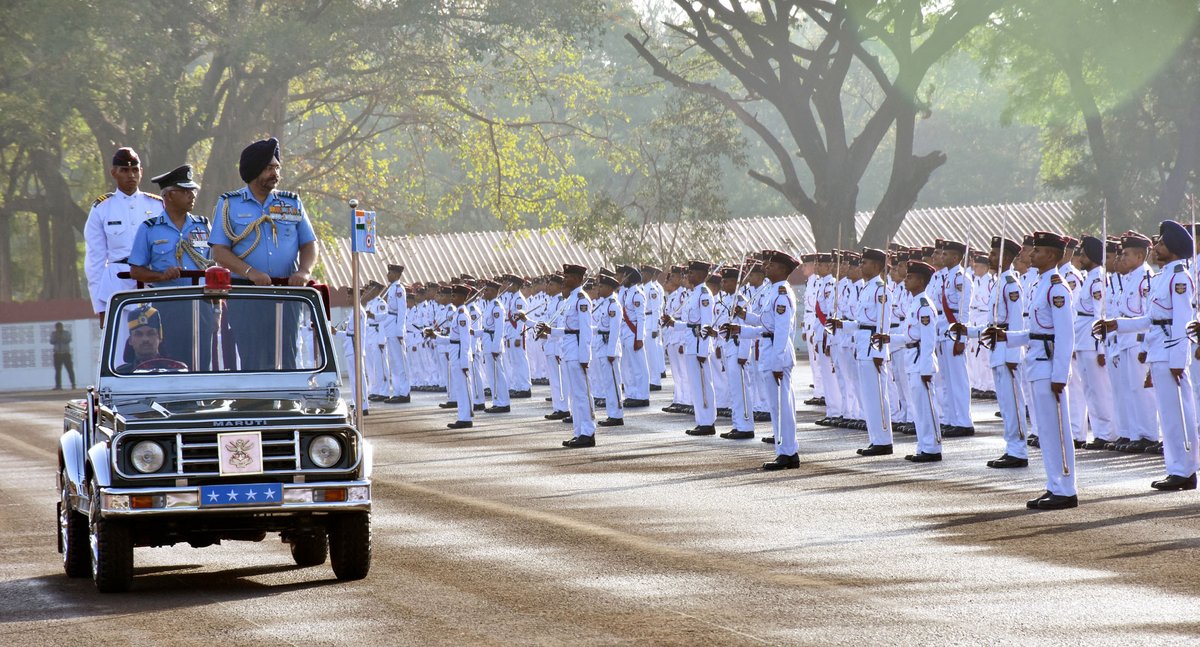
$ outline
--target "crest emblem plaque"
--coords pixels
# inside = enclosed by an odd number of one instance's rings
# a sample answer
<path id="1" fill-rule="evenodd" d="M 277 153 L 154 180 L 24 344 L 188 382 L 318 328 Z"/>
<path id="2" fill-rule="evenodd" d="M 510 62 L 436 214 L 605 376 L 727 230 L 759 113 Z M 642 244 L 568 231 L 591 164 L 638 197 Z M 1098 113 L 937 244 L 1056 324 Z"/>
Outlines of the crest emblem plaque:
<path id="1" fill-rule="evenodd" d="M 233 433 L 222 433 L 217 436 L 219 470 L 220 476 L 233 475 L 246 475 L 261 474 L 263 470 L 261 432 L 235 432 Z"/>

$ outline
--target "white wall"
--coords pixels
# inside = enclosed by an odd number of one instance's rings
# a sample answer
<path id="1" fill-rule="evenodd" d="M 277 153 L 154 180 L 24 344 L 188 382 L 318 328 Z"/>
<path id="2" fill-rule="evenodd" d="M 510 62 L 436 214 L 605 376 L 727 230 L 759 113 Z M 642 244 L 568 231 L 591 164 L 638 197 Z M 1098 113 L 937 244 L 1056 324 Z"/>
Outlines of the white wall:
<path id="1" fill-rule="evenodd" d="M 0 391 L 44 390 L 54 388 L 53 350 L 50 342 L 50 336 L 55 328 L 55 321 L 40 322 L 0 324 Z M 71 347 L 76 379 L 76 386 L 81 390 L 94 383 L 98 376 L 100 327 L 95 317 L 81 320 L 63 321 L 64 327 L 72 336 Z M 62 380 L 64 389 L 70 389 L 70 381 L 64 370 Z"/>

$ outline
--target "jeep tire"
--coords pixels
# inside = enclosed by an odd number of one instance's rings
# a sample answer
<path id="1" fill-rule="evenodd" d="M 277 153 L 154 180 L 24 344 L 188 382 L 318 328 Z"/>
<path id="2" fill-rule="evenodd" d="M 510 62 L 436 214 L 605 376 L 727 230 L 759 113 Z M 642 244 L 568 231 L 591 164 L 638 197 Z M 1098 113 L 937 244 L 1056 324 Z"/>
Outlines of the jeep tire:
<path id="1" fill-rule="evenodd" d="M 133 576 L 133 543 L 131 530 L 128 525 L 118 520 L 100 520 L 99 490 L 92 484 L 91 491 L 91 517 L 89 521 L 89 540 L 91 551 L 92 571 L 93 579 L 99 591 L 105 593 L 126 591 L 131 588 Z"/>
<path id="2" fill-rule="evenodd" d="M 72 578 L 86 577 L 91 574 L 91 553 L 89 543 L 89 531 L 87 517 L 71 508 L 68 494 L 66 473 L 63 473 L 61 482 L 63 487 L 58 504 L 59 549 L 63 556 L 63 564 L 66 575 Z"/>
<path id="3" fill-rule="evenodd" d="M 343 581 L 363 579 L 369 573 L 371 559 L 371 524 L 369 512 L 357 512 L 336 515 L 332 517 L 329 526 L 329 549 L 332 568 L 337 579 Z"/>
<path id="4" fill-rule="evenodd" d="M 317 566 L 325 563 L 328 552 L 328 541 L 325 532 L 317 532 L 317 533 L 297 535 L 290 538 L 291 554 L 297 566 L 304 567 Z"/>

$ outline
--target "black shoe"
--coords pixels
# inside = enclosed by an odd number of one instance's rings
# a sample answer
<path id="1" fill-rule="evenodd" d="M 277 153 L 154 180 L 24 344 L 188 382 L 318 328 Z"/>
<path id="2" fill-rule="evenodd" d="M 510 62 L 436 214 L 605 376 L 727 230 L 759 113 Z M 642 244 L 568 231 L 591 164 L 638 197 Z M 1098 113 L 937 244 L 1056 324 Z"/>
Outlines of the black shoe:
<path id="1" fill-rule="evenodd" d="M 1110 441 L 1105 444 L 1105 449 L 1115 451 L 1120 451 L 1120 447 L 1132 441 L 1131 439 L 1124 437 L 1119 437 L 1114 441 Z"/>
<path id="2" fill-rule="evenodd" d="M 858 455 L 867 456 L 872 456 L 889 455 L 893 454 L 893 444 L 879 445 L 874 445 L 872 444 L 865 448 L 861 448 L 856 451 Z"/>
<path id="3" fill-rule="evenodd" d="M 510 399 L 522 399 L 531 398 L 531 391 L 527 390 L 520 390 L 516 391 L 510 390 L 509 395 Z"/>
<path id="4" fill-rule="evenodd" d="M 764 443 L 774 444 L 774 438 L 773 434 L 770 434 L 763 437 L 762 437 L 761 441 Z"/>
<path id="5" fill-rule="evenodd" d="M 1153 453 L 1162 455 L 1164 452 L 1163 446 L 1163 442 L 1159 441 L 1151 444 L 1146 448 L 1146 453 Z"/>
<path id="6" fill-rule="evenodd" d="M 386 396 L 376 394 L 372 394 L 368 396 L 368 401 L 375 402 L 386 400 Z"/>
<path id="7" fill-rule="evenodd" d="M 1073 445 L 1076 450 L 1083 449 L 1087 443 L 1081 440 L 1073 440 Z"/>
<path id="8" fill-rule="evenodd" d="M 732 418 L 732 413 L 731 408 L 718 408 L 716 411 L 716 415 L 719 417 L 728 418 Z"/>
<path id="9" fill-rule="evenodd" d="M 647 399 L 642 399 L 626 398 L 622 404 L 624 408 L 641 408 L 650 406 L 650 401 Z"/>
<path id="10" fill-rule="evenodd" d="M 1169 475 L 1164 479 L 1152 482 L 1151 487 L 1157 490 L 1164 491 L 1195 490 L 1197 486 L 1197 478 L 1195 472 L 1190 476 L 1186 477 L 1175 475 Z"/>
<path id="11" fill-rule="evenodd" d="M 1082 449 L 1095 450 L 1100 450 L 1107 449 L 1111 442 L 1100 438 L 1096 438 L 1091 441 L 1083 444 Z"/>
<path id="12" fill-rule="evenodd" d="M 624 426 L 624 421 L 620 418 L 607 418 L 597 422 L 597 426 L 608 427 L 620 426 Z"/>
<path id="13" fill-rule="evenodd" d="M 485 397 L 490 398 L 492 395 L 492 391 L 490 387 L 484 389 L 484 393 Z"/>
<path id="14" fill-rule="evenodd" d="M 759 412 L 757 411 L 753 413 L 753 418 L 755 422 L 771 422 L 771 414 L 768 412 Z"/>
<path id="15" fill-rule="evenodd" d="M 824 406 L 825 404 L 824 398 L 813 397 L 803 401 L 803 404 L 811 406 Z"/>
<path id="16" fill-rule="evenodd" d="M 398 395 L 387 398 L 384 402 L 390 404 L 395 404 L 408 403 L 411 401 L 411 397 L 407 395 L 402 396 Z"/>
<path id="17" fill-rule="evenodd" d="M 1119 451 L 1130 453 L 1144 453 L 1148 447 L 1152 445 L 1154 442 L 1147 439 L 1137 439 L 1129 442 L 1120 447 Z"/>
<path id="18" fill-rule="evenodd" d="M 544 401 L 548 402 L 552 402 L 554 398 L 550 397 L 546 397 L 545 399 L 544 397 Z"/>
<path id="19" fill-rule="evenodd" d="M 470 428 L 474 425 L 472 421 L 455 421 L 457 422 L 447 424 L 447 428 L 452 429 L 457 429 Z"/>
<path id="20" fill-rule="evenodd" d="M 797 453 L 790 455 L 778 455 L 774 461 L 763 463 L 762 469 L 768 471 L 774 471 L 788 469 L 795 469 L 799 467 L 799 461 Z"/>
<path id="21" fill-rule="evenodd" d="M 832 418 L 827 416 L 817 420 L 814 424 L 821 426 L 832 426 Z"/>
<path id="22" fill-rule="evenodd" d="M 664 379 L 667 377 L 667 373 L 664 371 L 660 373 L 660 379 Z"/>
<path id="23" fill-rule="evenodd" d="M 444 409 L 456 408 L 458 406 L 456 401 L 449 401 L 448 402 L 440 403 L 437 407 Z"/>
<path id="24" fill-rule="evenodd" d="M 443 393 L 447 392 L 447 387 L 443 386 L 435 386 L 430 389 L 432 392 L 436 392 Z"/>
<path id="25" fill-rule="evenodd" d="M 903 423 L 900 430 L 900 433 L 906 435 L 916 435 L 916 430 L 915 423 Z"/>
<path id="26" fill-rule="evenodd" d="M 472 407 L 474 411 L 483 411 L 487 408 L 485 404 L 476 404 Z"/>
<path id="27" fill-rule="evenodd" d="M 555 411 L 543 417 L 547 420 L 560 420 L 569 416 L 570 414 L 565 411 Z"/>
<path id="28" fill-rule="evenodd" d="M 1037 500 L 1037 509 L 1042 510 L 1056 510 L 1074 508 L 1078 506 L 1078 501 L 1077 496 L 1073 496 L 1053 495 Z"/>
<path id="29" fill-rule="evenodd" d="M 690 415 L 695 415 L 695 409 L 693 405 L 684 405 L 681 412 Z"/>
<path id="30" fill-rule="evenodd" d="M 595 446 L 595 441 L 594 436 L 588 435 L 581 435 L 566 441 L 563 441 L 562 446 L 568 448 L 586 448 Z"/>
<path id="31" fill-rule="evenodd" d="M 739 440 L 752 439 L 756 434 L 752 431 L 745 431 L 731 430 L 731 431 L 720 434 L 721 438 L 733 440 Z"/>
<path id="32" fill-rule="evenodd" d="M 677 403 L 673 403 L 661 409 L 663 412 L 672 413 L 680 413 L 682 405 Z"/>
<path id="33" fill-rule="evenodd" d="M 966 437 L 972 436 L 976 433 L 974 427 L 958 426 L 951 426 L 942 431 L 943 438 Z"/>
<path id="34" fill-rule="evenodd" d="M 1040 448 L 1040 441 L 1036 435 L 1028 435 L 1026 442 L 1029 447 L 1036 447 Z"/>
<path id="35" fill-rule="evenodd" d="M 509 413 L 511 410 L 510 406 L 494 406 L 484 409 L 484 413 L 494 414 L 505 413 Z"/>
<path id="36" fill-rule="evenodd" d="M 659 385 L 651 384 L 648 389 L 652 392 L 662 391 L 663 386 Z"/>
<path id="37" fill-rule="evenodd" d="M 1053 495 L 1047 490 L 1037 498 L 1027 501 L 1026 505 L 1027 509 L 1037 509 L 1040 502 L 1044 500 Z"/>
<path id="38" fill-rule="evenodd" d="M 911 455 L 906 455 L 904 459 L 916 463 L 939 462 L 942 460 L 942 453 L 918 453 Z"/>
<path id="39" fill-rule="evenodd" d="M 601 408 L 606 406 L 606 400 L 603 398 L 593 398 L 593 406 L 596 408 Z"/>
<path id="40" fill-rule="evenodd" d="M 1006 453 L 998 459 L 991 460 L 986 463 L 987 467 L 1000 469 L 1007 468 L 1015 468 L 1028 467 L 1028 459 L 1012 456 Z"/>
<path id="41" fill-rule="evenodd" d="M 561 422 L 568 424 L 573 424 L 573 417 L 569 415 L 561 419 Z"/>
<path id="42" fill-rule="evenodd" d="M 692 436 L 706 436 L 715 435 L 716 431 L 714 425 L 709 425 L 699 426 L 699 425 L 691 429 L 685 431 L 686 434 Z"/>

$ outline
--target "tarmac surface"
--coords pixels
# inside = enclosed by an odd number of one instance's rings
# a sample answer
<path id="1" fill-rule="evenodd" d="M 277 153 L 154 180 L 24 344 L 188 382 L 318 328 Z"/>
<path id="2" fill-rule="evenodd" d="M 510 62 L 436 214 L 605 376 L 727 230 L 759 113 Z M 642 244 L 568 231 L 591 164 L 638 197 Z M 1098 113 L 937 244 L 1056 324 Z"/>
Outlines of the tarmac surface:
<path id="1" fill-rule="evenodd" d="M 435 407 L 445 395 L 417 392 L 409 405 L 375 405 L 366 425 L 375 447 L 374 562 L 368 579 L 347 583 L 336 582 L 328 566 L 297 568 L 278 538 L 195 549 L 185 546 L 137 549 L 133 591 L 101 596 L 88 579 L 67 579 L 56 551 L 55 500 L 56 440 L 61 430 L 62 393 L 0 395 L 0 645 L 934 645 L 1200 645 L 1200 494 L 1153 492 L 1148 483 L 1162 475 L 1162 456 L 1080 452 L 1080 508 L 1053 512 L 1027 512 L 1023 502 L 1044 490 L 1040 456 L 1034 449 L 1030 469 L 991 470 L 983 463 L 1003 453 L 994 402 L 975 402 L 976 437 L 946 439 L 942 463 L 914 465 L 902 459 L 914 450 L 913 436 L 897 436 L 896 455 L 862 459 L 853 450 L 866 444 L 866 432 L 817 427 L 818 409 L 799 407 L 801 469 L 767 474 L 757 468 L 773 451 L 762 442 L 687 437 L 691 417 L 661 413 L 670 390 L 652 394 L 652 408 L 627 411 L 627 426 L 599 432 L 595 449 L 563 450 L 570 426 L 544 420 L 546 387 L 535 387 L 533 400 L 514 400 L 514 414 L 478 415 L 473 430 L 446 430 L 454 415 Z M 809 384 L 803 366 L 795 382 Z"/>

